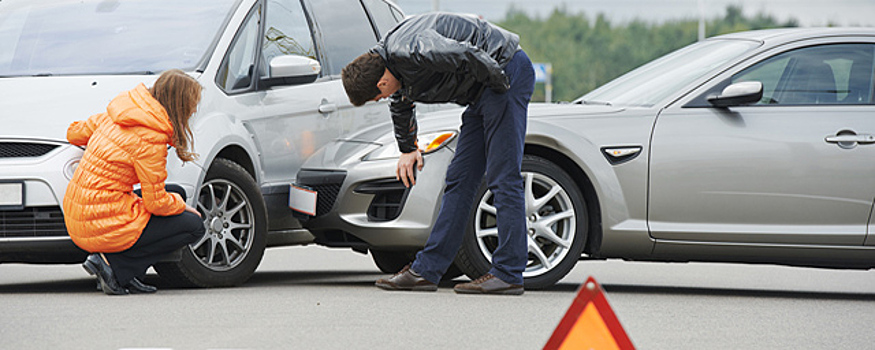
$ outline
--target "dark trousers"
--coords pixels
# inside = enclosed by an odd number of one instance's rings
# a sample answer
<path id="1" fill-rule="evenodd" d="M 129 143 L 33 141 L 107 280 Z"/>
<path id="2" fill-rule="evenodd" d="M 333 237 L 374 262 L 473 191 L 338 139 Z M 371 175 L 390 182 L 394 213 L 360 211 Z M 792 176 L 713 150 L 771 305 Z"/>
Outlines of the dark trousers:
<path id="1" fill-rule="evenodd" d="M 447 171 L 445 192 L 437 219 L 424 249 L 417 254 L 412 269 L 433 283 L 437 283 L 453 261 L 465 235 L 467 222 L 477 190 L 485 173 L 487 186 L 494 196 L 494 204 L 496 209 L 498 245 L 493 253 L 491 273 L 505 282 L 516 284 L 524 284 L 522 275 L 527 262 L 527 242 L 524 185 L 521 172 L 528 104 L 534 90 L 534 72 L 531 62 L 525 53 L 520 49 L 504 69 L 512 84 L 506 93 L 498 94 L 489 89 L 485 90 L 478 102 L 468 107 L 462 115 L 462 125 L 456 153 Z"/>
<path id="2" fill-rule="evenodd" d="M 205 233 L 205 227 L 202 219 L 193 213 L 185 211 L 181 214 L 170 216 L 162 216 L 152 215 L 137 242 L 127 250 L 117 253 L 105 253 L 116 278 L 121 286 L 125 286 L 134 278 L 143 279 L 148 268 L 170 253 L 175 251 L 202 238 Z M 186 200 L 186 195 L 184 190 L 180 185 L 165 185 L 166 191 L 180 194 Z M 134 192 L 140 196 L 139 191 Z"/>

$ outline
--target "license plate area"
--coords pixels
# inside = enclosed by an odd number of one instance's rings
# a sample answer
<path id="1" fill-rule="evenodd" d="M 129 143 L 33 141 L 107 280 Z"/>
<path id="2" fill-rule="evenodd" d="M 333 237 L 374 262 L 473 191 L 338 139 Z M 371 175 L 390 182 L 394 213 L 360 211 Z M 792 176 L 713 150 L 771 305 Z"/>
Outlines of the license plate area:
<path id="1" fill-rule="evenodd" d="M 298 212 L 312 216 L 316 216 L 317 199 L 318 193 L 314 190 L 305 186 L 304 186 L 294 184 L 290 185 L 289 200 L 289 207 Z"/>
<path id="2" fill-rule="evenodd" d="M 25 189 L 23 181 L 0 181 L 0 210 L 20 210 L 24 208 L 25 204 L 24 199 Z"/>

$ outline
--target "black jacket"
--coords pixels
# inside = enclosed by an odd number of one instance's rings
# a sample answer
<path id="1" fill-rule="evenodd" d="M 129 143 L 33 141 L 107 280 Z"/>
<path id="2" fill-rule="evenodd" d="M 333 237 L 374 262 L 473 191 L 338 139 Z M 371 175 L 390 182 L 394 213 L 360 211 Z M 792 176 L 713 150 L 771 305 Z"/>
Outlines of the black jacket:
<path id="1" fill-rule="evenodd" d="M 405 153 L 414 151 L 417 131 L 414 102 L 437 103 L 451 102 L 464 105 L 474 104 L 487 87 L 503 94 L 509 87 L 509 81 L 503 70 L 519 48 L 519 36 L 475 17 L 443 13 L 431 13 L 405 19 L 389 32 L 371 51 L 380 54 L 386 62 L 387 68 L 401 83 L 401 89 L 390 97 L 390 110 L 394 124 L 395 136 L 400 150 Z"/>

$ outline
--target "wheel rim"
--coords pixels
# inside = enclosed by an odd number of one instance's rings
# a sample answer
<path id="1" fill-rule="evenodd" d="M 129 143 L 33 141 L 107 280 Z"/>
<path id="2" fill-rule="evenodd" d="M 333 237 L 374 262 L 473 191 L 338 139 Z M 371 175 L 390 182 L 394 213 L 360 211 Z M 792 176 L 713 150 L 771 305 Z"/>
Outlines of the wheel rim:
<path id="1" fill-rule="evenodd" d="M 571 199 L 566 191 L 558 182 L 543 174 L 523 172 L 525 183 L 525 209 L 526 213 L 528 260 L 522 277 L 527 278 L 538 276 L 550 271 L 565 258 L 576 236 L 576 217 Z M 475 216 L 474 227 L 478 245 L 482 254 L 491 262 L 492 254 L 498 244 L 498 233 L 496 223 L 496 212 L 491 191 L 487 190 L 480 200 Z"/>
<path id="2" fill-rule="evenodd" d="M 254 236 L 254 214 L 252 206 L 245 194 L 236 184 L 222 179 L 216 179 L 207 182 L 200 189 L 198 200 L 198 209 L 203 216 L 206 233 L 199 241 L 189 246 L 196 259 L 204 266 L 215 271 L 226 271 L 234 268 L 243 262 L 251 249 Z"/>

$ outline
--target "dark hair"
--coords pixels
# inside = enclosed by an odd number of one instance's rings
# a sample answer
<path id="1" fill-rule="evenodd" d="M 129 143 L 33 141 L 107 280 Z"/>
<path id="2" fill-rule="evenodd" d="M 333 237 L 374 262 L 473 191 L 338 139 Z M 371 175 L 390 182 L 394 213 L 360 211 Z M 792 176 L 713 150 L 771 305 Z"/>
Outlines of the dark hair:
<path id="1" fill-rule="evenodd" d="M 342 73 L 342 82 L 350 102 L 355 106 L 360 106 L 373 99 L 381 93 L 377 85 L 384 73 L 386 68 L 385 62 L 379 54 L 373 53 L 365 53 L 354 60 L 343 68 Z"/>
<path id="2" fill-rule="evenodd" d="M 193 161 L 198 155 L 189 151 L 193 143 L 191 130 L 189 124 L 190 117 L 196 112 L 201 96 L 202 87 L 195 79 L 178 69 L 172 69 L 162 73 L 153 86 L 149 89 L 151 94 L 165 109 L 173 128 L 172 144 L 176 149 L 177 156 L 184 161 Z"/>

